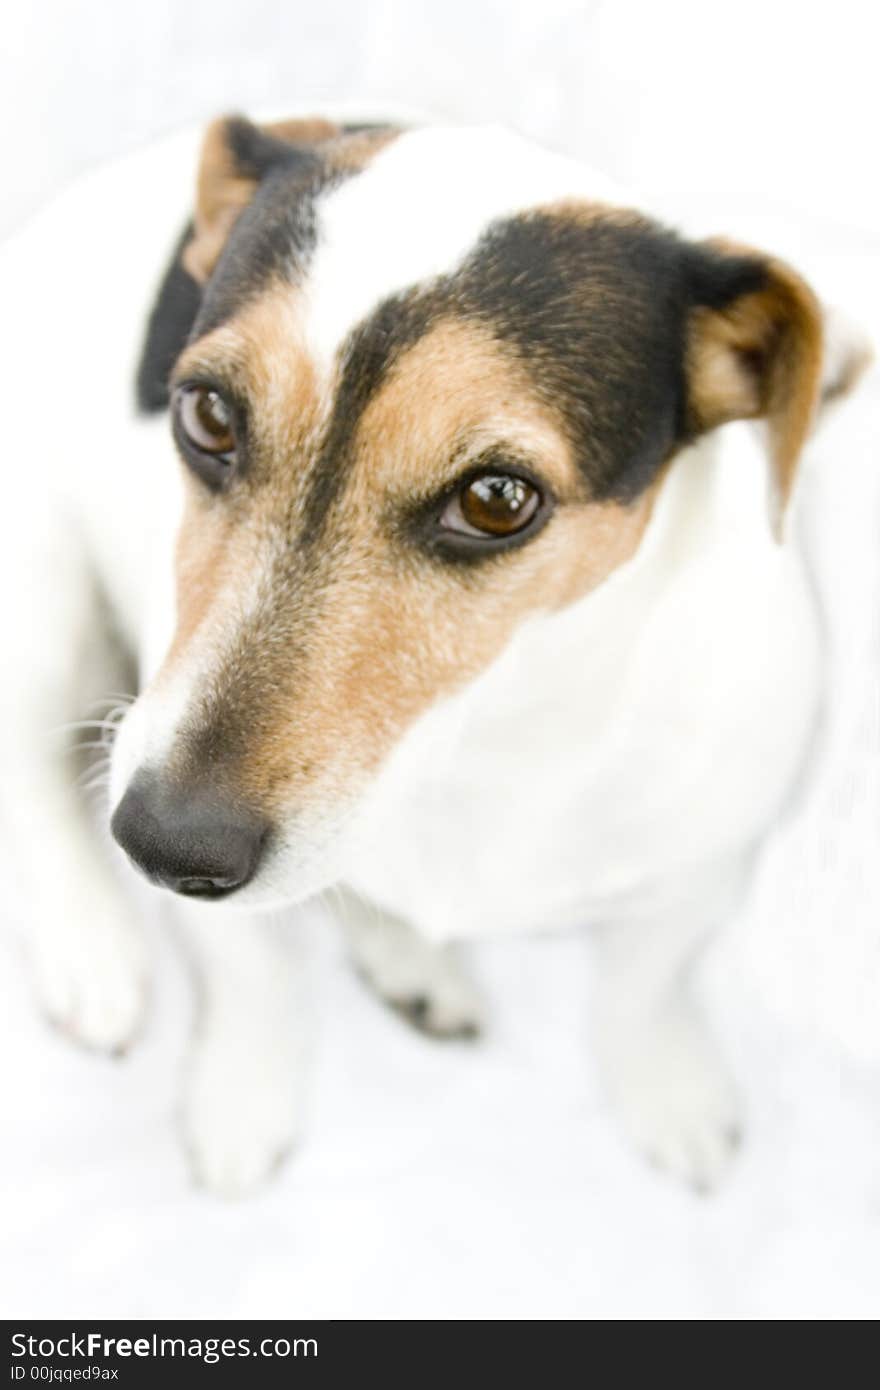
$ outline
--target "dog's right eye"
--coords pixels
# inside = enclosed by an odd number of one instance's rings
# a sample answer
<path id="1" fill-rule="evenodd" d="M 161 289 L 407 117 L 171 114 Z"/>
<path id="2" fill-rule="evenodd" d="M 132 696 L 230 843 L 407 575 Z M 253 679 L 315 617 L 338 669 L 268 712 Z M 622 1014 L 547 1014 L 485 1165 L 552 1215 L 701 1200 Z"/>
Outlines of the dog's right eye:
<path id="1" fill-rule="evenodd" d="M 176 430 L 189 458 L 206 481 L 218 485 L 225 481 L 235 460 L 237 442 L 232 409 L 215 388 L 195 384 L 178 387 L 174 393 L 173 404 Z"/>

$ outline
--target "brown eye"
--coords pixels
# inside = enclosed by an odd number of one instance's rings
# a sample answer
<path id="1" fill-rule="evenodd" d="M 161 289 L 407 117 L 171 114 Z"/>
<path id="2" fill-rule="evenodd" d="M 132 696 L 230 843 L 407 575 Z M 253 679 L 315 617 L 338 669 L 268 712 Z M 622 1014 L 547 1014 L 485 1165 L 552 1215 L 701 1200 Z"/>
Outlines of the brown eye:
<path id="1" fill-rule="evenodd" d="M 465 534 L 502 538 L 511 536 L 523 530 L 535 515 L 541 502 L 541 495 L 534 485 L 521 477 L 508 474 L 486 474 L 473 479 L 453 498 L 443 517 L 443 524 L 450 529 Z"/>
<path id="2" fill-rule="evenodd" d="M 181 430 L 187 441 L 200 452 L 217 456 L 234 454 L 236 443 L 230 409 L 216 390 L 200 386 L 180 387 L 176 397 L 177 412 Z"/>

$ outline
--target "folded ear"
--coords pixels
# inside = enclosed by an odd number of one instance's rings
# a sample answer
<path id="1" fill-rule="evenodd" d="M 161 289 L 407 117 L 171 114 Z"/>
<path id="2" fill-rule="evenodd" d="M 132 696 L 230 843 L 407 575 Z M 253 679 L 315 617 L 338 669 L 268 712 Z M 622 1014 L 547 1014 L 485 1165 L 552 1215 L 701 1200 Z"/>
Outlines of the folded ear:
<path id="1" fill-rule="evenodd" d="M 313 118 L 285 121 L 259 126 L 240 116 L 226 116 L 211 123 L 204 136 L 198 170 L 193 236 L 183 251 L 183 264 L 197 282 L 204 283 L 212 273 L 234 223 L 251 200 L 259 184 L 272 169 L 301 165 L 304 172 L 316 161 L 321 145 L 343 133 L 343 128 L 327 119 Z"/>
<path id="2" fill-rule="evenodd" d="M 688 430 L 696 434 L 735 419 L 763 418 L 766 422 L 771 473 L 770 512 L 775 534 L 781 539 L 784 514 L 792 489 L 800 453 L 813 420 L 822 389 L 823 319 L 820 303 L 803 279 L 785 263 L 717 240 L 695 247 L 691 270 L 691 301 L 686 358 Z"/>

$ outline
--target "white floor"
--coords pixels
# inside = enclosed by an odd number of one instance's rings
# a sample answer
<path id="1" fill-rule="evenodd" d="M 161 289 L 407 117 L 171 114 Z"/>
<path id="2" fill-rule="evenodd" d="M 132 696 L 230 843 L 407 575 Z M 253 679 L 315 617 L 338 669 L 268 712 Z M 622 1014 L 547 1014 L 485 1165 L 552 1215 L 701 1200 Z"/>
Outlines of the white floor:
<path id="1" fill-rule="evenodd" d="M 184 1041 L 187 1003 L 183 979 L 166 958 L 150 1037 L 127 1062 L 80 1056 L 49 1035 L 31 1010 L 20 969 L 5 970 L 2 978 L 3 1116 L 0 1308 L 6 1317 L 319 1316 L 370 1318 L 871 1317 L 880 1306 L 880 1070 L 843 1063 L 836 1049 L 784 1030 L 757 1004 L 729 940 L 711 963 L 728 1035 L 751 1106 L 748 1143 L 728 1189 L 713 1199 L 693 1197 L 642 1166 L 619 1139 L 602 1105 L 584 1037 L 588 969 L 584 942 L 544 940 L 481 951 L 476 963 L 494 999 L 492 1036 L 479 1046 L 430 1044 L 378 1009 L 329 951 L 322 951 L 324 1019 L 309 1134 L 299 1154 L 264 1197 L 228 1207 L 191 1190 L 174 1134 L 175 1071 Z"/>
<path id="2" fill-rule="evenodd" d="M 706 986 L 750 1102 L 748 1144 L 725 1192 L 702 1200 L 669 1185 L 628 1152 L 605 1111 L 586 1043 L 589 955 L 586 940 L 544 939 L 481 948 L 472 959 L 493 1006 L 489 1036 L 476 1045 L 428 1043 L 381 1009 L 344 967 L 337 943 L 316 923 L 308 925 L 321 1018 L 310 1127 L 300 1153 L 262 1198 L 227 1207 L 192 1190 L 174 1134 L 175 1080 L 189 1019 L 189 989 L 173 948 L 157 927 L 155 1008 L 148 1035 L 130 1059 L 115 1062 L 80 1056 L 48 1031 L 33 1009 L 15 937 L 0 935 L 0 1243 L 0 1313 L 9 1316 L 330 1316 L 339 1318 L 872 1317 L 880 1310 L 880 703 L 880 394 L 875 376 L 859 404 L 828 427 L 814 448 L 802 508 L 829 620 L 833 678 L 828 734 L 806 795 L 768 850 L 749 908 L 707 960 Z M 811 261 L 824 287 L 879 326 L 877 258 L 850 244 Z"/>

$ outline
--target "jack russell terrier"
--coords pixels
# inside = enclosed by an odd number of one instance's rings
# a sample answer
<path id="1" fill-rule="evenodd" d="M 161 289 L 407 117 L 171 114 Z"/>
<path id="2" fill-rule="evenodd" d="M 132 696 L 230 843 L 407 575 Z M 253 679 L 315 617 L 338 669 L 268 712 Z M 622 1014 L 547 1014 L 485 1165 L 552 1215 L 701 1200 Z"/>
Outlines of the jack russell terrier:
<path id="1" fill-rule="evenodd" d="M 184 1097 L 184 1128 L 198 1178 L 225 1194 L 258 1184 L 295 1138 L 302 1033 L 279 911 L 329 889 L 360 972 L 419 1027 L 438 1035 L 473 1034 L 481 1005 L 455 959 L 455 939 L 590 924 L 599 950 L 593 1031 L 609 1095 L 633 1140 L 655 1161 L 701 1189 L 720 1178 L 740 1136 L 738 1095 L 687 988 L 687 969 L 703 940 L 735 908 L 757 847 L 799 772 L 821 694 L 821 652 L 809 581 L 783 526 L 801 451 L 823 395 L 840 394 L 855 377 L 862 349 L 846 341 L 826 352 L 821 306 L 797 272 L 773 257 L 720 241 L 687 241 L 640 212 L 604 177 L 497 128 L 409 128 L 306 118 L 261 125 L 234 116 L 214 122 L 202 139 L 177 137 L 82 181 L 8 246 L 3 261 L 6 457 L 21 499 L 4 511 L 7 590 L 2 768 L 7 831 L 23 881 L 36 986 L 50 1018 L 84 1045 L 118 1051 L 138 1033 L 147 991 L 146 949 L 125 881 L 83 809 L 67 748 L 90 704 L 114 685 L 119 651 L 137 660 L 139 695 L 93 725 L 99 742 L 110 733 L 107 818 L 128 862 L 176 899 L 201 978 L 201 1016 Z"/>

